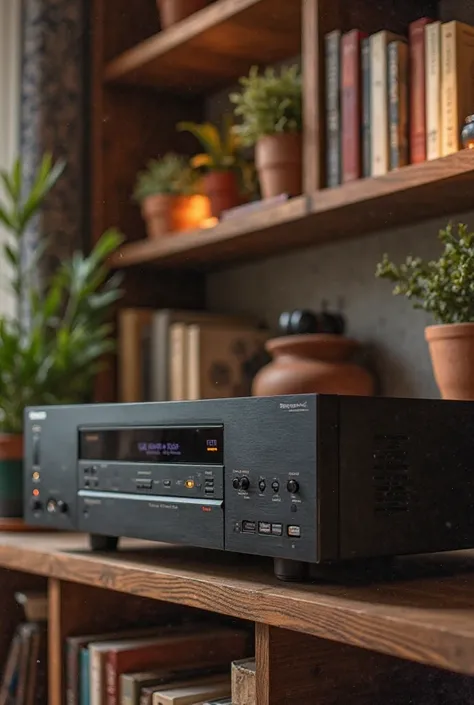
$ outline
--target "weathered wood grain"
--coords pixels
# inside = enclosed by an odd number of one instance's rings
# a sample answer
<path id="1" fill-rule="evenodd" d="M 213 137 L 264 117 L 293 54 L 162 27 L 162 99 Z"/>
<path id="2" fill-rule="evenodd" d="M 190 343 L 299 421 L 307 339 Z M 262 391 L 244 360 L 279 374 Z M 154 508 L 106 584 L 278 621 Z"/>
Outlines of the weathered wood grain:
<path id="1" fill-rule="evenodd" d="M 75 536 L 9 536 L 0 537 L 0 566 L 183 605 L 292 630 L 467 674 L 474 674 L 474 552 L 462 552 L 430 557 L 398 559 L 396 579 L 363 584 L 341 577 L 340 582 L 297 586 L 278 583 L 273 576 L 271 563 L 249 557 L 161 545 L 138 549 L 136 542 L 124 543 L 123 550 L 109 556 L 89 553 L 85 548 L 85 540 Z"/>

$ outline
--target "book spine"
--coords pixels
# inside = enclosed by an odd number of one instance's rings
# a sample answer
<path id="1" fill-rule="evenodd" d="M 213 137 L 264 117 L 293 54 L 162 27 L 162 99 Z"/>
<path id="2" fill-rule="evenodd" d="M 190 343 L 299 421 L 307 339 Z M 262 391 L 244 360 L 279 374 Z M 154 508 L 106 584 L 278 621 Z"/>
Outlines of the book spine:
<path id="1" fill-rule="evenodd" d="M 455 22 L 450 22 L 442 26 L 441 47 L 442 78 L 441 85 L 442 133 L 442 157 L 457 152 L 458 143 L 457 94 L 456 38 Z"/>
<path id="2" fill-rule="evenodd" d="M 135 688 L 135 684 L 133 676 L 129 674 L 125 674 L 120 677 L 120 705 L 134 705 Z"/>
<path id="3" fill-rule="evenodd" d="M 363 38 L 361 45 L 362 90 L 362 173 L 364 177 L 371 177 L 371 88 L 370 65 L 370 38 Z"/>
<path id="4" fill-rule="evenodd" d="M 412 163 L 419 163 L 426 160 L 426 133 L 425 60 L 425 27 L 432 21 L 427 18 L 422 18 L 410 24 L 409 29 L 410 64 L 411 68 L 410 89 L 410 151 Z"/>
<path id="5" fill-rule="evenodd" d="M 106 705 L 117 705 L 118 701 L 117 684 L 117 673 L 116 654 L 113 652 L 108 652 L 106 660 L 106 667 L 105 671 L 106 675 Z"/>
<path id="6" fill-rule="evenodd" d="M 90 678 L 89 663 L 89 649 L 84 647 L 81 651 L 80 660 L 80 671 L 81 675 L 80 682 L 80 705 L 90 705 L 90 683 L 89 676 Z"/>
<path id="7" fill-rule="evenodd" d="M 173 323 L 170 328 L 169 342 L 170 348 L 169 358 L 170 376 L 170 399 L 173 401 L 179 401 L 186 398 L 186 381 L 185 376 L 186 372 L 185 367 L 186 356 L 185 351 L 187 327 L 184 323 Z"/>
<path id="8" fill-rule="evenodd" d="M 407 47 L 403 42 L 395 41 L 388 44 L 388 74 L 389 106 L 390 150 L 390 169 L 396 169 L 407 164 L 408 160 L 407 117 Z"/>
<path id="9" fill-rule="evenodd" d="M 387 48 L 385 31 L 383 31 L 371 36 L 370 56 L 371 72 L 371 171 L 373 176 L 385 175 L 389 169 L 388 101 L 387 70 Z"/>
<path id="10" fill-rule="evenodd" d="M 325 40 L 326 70 L 326 100 L 327 112 L 326 116 L 327 128 L 327 187 L 334 187 L 340 185 L 341 181 L 341 141 L 340 137 L 341 131 L 340 98 L 340 77 L 341 61 L 340 57 L 341 39 L 341 33 L 337 30 L 326 35 Z"/>
<path id="11" fill-rule="evenodd" d="M 441 113 L 440 109 L 441 77 L 441 22 L 436 22 L 426 26 L 425 31 L 425 42 L 426 92 L 426 126 L 427 142 L 426 147 L 428 160 L 439 158 L 441 155 Z"/>
<path id="12" fill-rule="evenodd" d="M 100 652 L 96 652 L 93 647 L 89 649 L 89 670 L 90 692 L 90 705 L 102 705 L 102 681 L 101 660 L 101 656 Z"/>
<path id="13" fill-rule="evenodd" d="M 342 77 L 342 95 L 341 99 L 342 127 L 342 179 L 344 183 L 361 178 L 362 173 L 361 144 L 361 43 L 362 35 L 358 30 L 354 30 L 342 36 L 342 65 L 341 69 Z"/>
<path id="14" fill-rule="evenodd" d="M 77 654 L 73 643 L 69 640 L 67 640 L 66 645 L 66 701 L 67 705 L 77 705 L 77 698 L 76 700 L 78 678 L 77 677 Z"/>

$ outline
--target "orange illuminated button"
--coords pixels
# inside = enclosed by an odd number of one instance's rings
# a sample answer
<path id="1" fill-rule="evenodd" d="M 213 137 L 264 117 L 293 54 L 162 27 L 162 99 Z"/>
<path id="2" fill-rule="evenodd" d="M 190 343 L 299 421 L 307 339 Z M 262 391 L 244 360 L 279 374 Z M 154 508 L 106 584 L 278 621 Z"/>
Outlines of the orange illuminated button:
<path id="1" fill-rule="evenodd" d="M 186 488 L 191 489 L 193 489 L 195 486 L 195 482 L 193 479 L 189 479 L 185 481 L 185 484 Z"/>

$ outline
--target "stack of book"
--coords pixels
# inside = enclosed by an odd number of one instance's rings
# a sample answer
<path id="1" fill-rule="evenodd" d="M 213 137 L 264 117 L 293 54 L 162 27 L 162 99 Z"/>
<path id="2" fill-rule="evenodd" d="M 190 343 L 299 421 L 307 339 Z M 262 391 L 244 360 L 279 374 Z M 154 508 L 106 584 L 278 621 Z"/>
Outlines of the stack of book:
<path id="1" fill-rule="evenodd" d="M 236 397 L 250 395 L 252 380 L 256 373 L 268 360 L 264 350 L 264 345 L 269 333 L 261 328 L 255 320 L 244 316 L 230 316 L 198 311 L 160 310 L 125 308 L 119 314 L 118 347 L 119 369 L 119 394 L 121 402 L 156 401 Z"/>
<path id="2" fill-rule="evenodd" d="M 249 648 L 249 634 L 243 630 L 215 626 L 205 629 L 189 625 L 146 629 L 123 632 L 70 637 L 66 644 L 66 655 L 67 705 L 201 705 L 205 703 L 219 704 L 231 701 L 231 662 L 248 654 Z"/>
<path id="3" fill-rule="evenodd" d="M 454 153 L 461 148 L 460 135 L 465 118 L 474 112 L 474 27 L 455 21 L 444 23 L 424 17 L 411 24 L 408 29 L 408 39 L 385 30 L 369 36 L 357 28 L 343 35 L 338 29 L 325 36 L 326 76 L 326 140 L 327 186 L 332 187 L 364 177 L 379 176 L 410 163 L 418 163 Z"/>
<path id="4" fill-rule="evenodd" d="M 47 700 L 47 670 L 46 666 L 47 638 L 46 624 L 47 616 L 47 596 L 42 593 L 19 593 L 15 596 L 18 603 L 24 607 L 25 621 L 19 624 L 12 639 L 6 663 L 1 671 L 2 677 L 0 692 L 0 705 L 43 705 Z"/>

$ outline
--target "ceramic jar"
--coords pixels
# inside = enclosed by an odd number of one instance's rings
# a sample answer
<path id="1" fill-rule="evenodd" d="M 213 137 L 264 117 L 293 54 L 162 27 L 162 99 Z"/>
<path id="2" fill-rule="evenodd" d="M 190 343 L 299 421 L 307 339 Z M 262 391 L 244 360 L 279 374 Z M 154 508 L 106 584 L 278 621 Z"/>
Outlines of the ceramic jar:
<path id="1" fill-rule="evenodd" d="M 265 347 L 274 359 L 258 372 L 254 380 L 252 392 L 255 396 L 269 396 L 287 394 L 313 393 L 370 396 L 374 393 L 374 380 L 367 370 L 350 360 L 360 345 L 355 341 L 339 335 L 321 334 L 307 334 L 276 338 L 268 341 Z"/>

